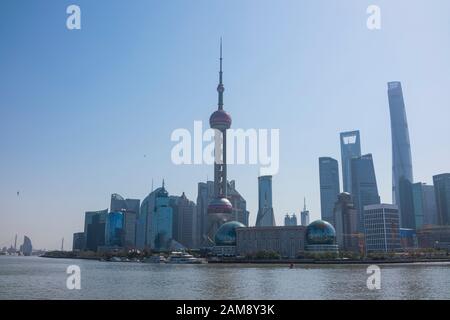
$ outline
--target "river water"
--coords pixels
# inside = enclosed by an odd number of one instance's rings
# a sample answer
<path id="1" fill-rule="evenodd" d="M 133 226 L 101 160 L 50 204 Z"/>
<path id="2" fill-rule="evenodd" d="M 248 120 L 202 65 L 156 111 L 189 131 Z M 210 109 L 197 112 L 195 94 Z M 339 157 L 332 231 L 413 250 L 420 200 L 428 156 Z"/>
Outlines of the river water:
<path id="1" fill-rule="evenodd" d="M 285 265 L 220 265 L 216 264 L 196 265 L 161 265 L 137 263 L 109 262 L 29 257 L 0 256 L 0 299 L 171 299 L 351 299 L 450 299 L 450 263 L 428 263 L 393 265 L 378 265 L 381 269 L 381 290 L 369 290 L 367 286 L 367 265 L 339 265 L 327 266 L 305 265 L 290 269 Z M 69 265 L 78 265 L 80 269 L 81 290 L 68 290 L 66 283 L 68 275 L 66 272 Z"/>

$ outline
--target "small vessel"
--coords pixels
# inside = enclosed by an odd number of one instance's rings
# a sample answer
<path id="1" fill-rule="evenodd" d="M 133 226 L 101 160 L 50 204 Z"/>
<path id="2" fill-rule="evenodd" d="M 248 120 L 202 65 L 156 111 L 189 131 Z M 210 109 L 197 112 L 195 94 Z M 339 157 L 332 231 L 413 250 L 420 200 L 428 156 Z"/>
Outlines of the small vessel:
<path id="1" fill-rule="evenodd" d="M 152 256 L 147 258 L 142 261 L 145 263 L 165 263 L 166 261 L 165 257 L 164 256 L 154 255 Z"/>
<path id="2" fill-rule="evenodd" d="M 181 252 L 172 252 L 169 257 L 167 261 L 167 263 L 172 264 L 200 264 L 205 263 L 207 262 L 203 259 L 199 258 L 195 258 L 195 257 L 187 253 Z"/>
<path id="3" fill-rule="evenodd" d="M 115 257 L 115 256 L 111 258 L 110 261 L 113 262 L 121 262 L 122 261 L 121 258 L 117 257 Z"/>

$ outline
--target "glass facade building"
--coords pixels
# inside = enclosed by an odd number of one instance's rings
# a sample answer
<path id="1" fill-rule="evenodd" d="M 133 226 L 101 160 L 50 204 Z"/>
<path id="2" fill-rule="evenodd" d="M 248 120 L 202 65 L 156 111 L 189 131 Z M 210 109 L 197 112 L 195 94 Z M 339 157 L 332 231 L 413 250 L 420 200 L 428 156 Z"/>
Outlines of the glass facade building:
<path id="1" fill-rule="evenodd" d="M 73 233 L 73 241 L 72 250 L 75 251 L 79 251 L 84 250 L 85 238 L 84 232 Z"/>
<path id="2" fill-rule="evenodd" d="M 249 225 L 249 211 L 247 210 L 246 201 L 242 195 L 238 191 L 236 188 L 236 184 L 235 180 L 228 181 L 227 193 L 228 191 L 228 199 L 232 205 L 232 216 L 234 221 L 237 221 L 247 226 Z"/>
<path id="3" fill-rule="evenodd" d="M 379 204 L 375 205 L 364 206 L 365 245 L 367 253 L 376 252 L 392 252 L 401 249 L 400 238 L 400 227 L 398 207 L 394 205 L 386 204 Z"/>
<path id="4" fill-rule="evenodd" d="M 209 203 L 211 202 L 214 197 L 214 181 L 207 181 L 206 183 L 202 182 L 198 182 L 197 205 L 197 209 L 196 236 L 197 242 L 199 247 L 206 246 L 212 246 L 213 240 L 208 238 L 208 215 L 207 211 Z"/>
<path id="5" fill-rule="evenodd" d="M 173 209 L 169 205 L 169 196 L 163 185 L 156 194 L 155 199 L 155 205 L 154 210 L 152 213 L 152 219 L 150 231 L 150 248 L 160 251 L 165 251 L 170 249 L 170 243 L 172 239 L 173 223 Z"/>
<path id="6" fill-rule="evenodd" d="M 338 161 L 332 158 L 328 157 L 320 157 L 319 160 L 320 191 L 321 213 L 321 219 L 330 223 L 334 226 L 334 214 L 333 216 L 334 205 L 337 200 L 337 197 L 340 192 L 339 174 Z"/>
<path id="7" fill-rule="evenodd" d="M 435 193 L 437 209 L 438 221 L 439 225 L 450 225 L 450 172 L 445 174 L 437 175 L 433 177 L 433 180 L 435 189 Z"/>
<path id="8" fill-rule="evenodd" d="M 297 218 L 295 214 L 295 213 L 291 216 L 288 214 L 286 214 L 284 221 L 284 226 L 296 226 L 298 225 Z"/>
<path id="9" fill-rule="evenodd" d="M 84 228 L 85 240 L 85 244 L 84 246 L 85 250 L 93 251 L 97 251 L 98 247 L 105 245 L 105 240 L 106 222 L 108 213 L 108 209 L 100 211 L 88 212 L 85 213 L 85 224 Z"/>
<path id="10" fill-rule="evenodd" d="M 349 132 L 344 132 L 340 134 L 341 154 L 342 169 L 343 191 L 345 192 L 352 193 L 352 182 L 351 161 L 353 158 L 357 158 L 361 156 L 360 131 L 351 131 Z"/>
<path id="11" fill-rule="evenodd" d="M 402 228 L 415 228 L 414 221 L 415 223 L 412 192 L 413 174 L 411 150 L 408 125 L 401 83 L 399 82 L 388 82 L 388 94 L 391 123 L 392 151 L 392 193 L 393 203 L 399 207 L 400 221 Z"/>
<path id="12" fill-rule="evenodd" d="M 215 245 L 218 246 L 236 246 L 236 237 L 237 239 L 236 230 L 238 228 L 245 228 L 246 226 L 239 222 L 235 221 L 231 221 L 224 224 L 219 228 L 215 235 Z"/>
<path id="13" fill-rule="evenodd" d="M 20 252 L 25 256 L 31 256 L 32 254 L 32 244 L 30 238 L 26 236 L 24 236 L 24 241 L 22 245 L 20 247 Z"/>
<path id="14" fill-rule="evenodd" d="M 378 191 L 377 183 L 374 166 L 373 158 L 371 154 L 370 154 L 352 159 L 351 165 L 352 175 L 352 180 L 353 200 L 355 207 L 358 212 L 359 226 L 358 231 L 362 233 L 364 232 L 364 221 L 363 223 L 364 215 L 364 205 L 380 204 L 380 197 Z"/>
<path id="15" fill-rule="evenodd" d="M 106 246 L 115 247 L 120 247 L 123 245 L 124 223 L 124 217 L 122 212 L 112 212 L 108 214 L 106 222 L 105 242 Z"/>
<path id="16" fill-rule="evenodd" d="M 434 186 L 421 183 L 416 183 L 412 185 L 413 200 L 415 223 L 416 229 L 419 229 L 426 225 L 437 225 L 438 223 L 437 211 L 435 193 Z"/>
<path id="17" fill-rule="evenodd" d="M 352 200 L 352 197 L 349 193 L 345 192 L 338 195 L 338 199 L 335 205 L 334 212 L 335 227 L 336 233 L 337 243 L 339 246 L 339 248 L 345 251 L 359 251 L 359 221 L 358 212 L 356 209 Z"/>
<path id="18" fill-rule="evenodd" d="M 140 199 L 124 199 L 121 195 L 117 194 L 112 194 L 111 197 L 110 212 L 123 212 L 124 216 L 123 239 L 123 245 L 129 248 L 133 248 L 136 247 L 136 243 L 137 223 L 138 218 L 140 209 Z"/>
<path id="19" fill-rule="evenodd" d="M 136 247 L 141 250 L 146 249 L 144 248 L 150 249 L 151 230 L 152 220 L 153 216 L 152 213 L 155 207 L 156 199 L 156 194 L 163 188 L 158 188 L 153 191 L 142 201 L 138 217 L 136 223 Z"/>
<path id="20" fill-rule="evenodd" d="M 173 211 L 173 216 L 172 233 L 173 239 L 180 243 L 187 248 L 197 248 L 196 236 L 197 216 L 197 211 L 196 204 L 187 198 L 184 192 L 181 196 L 170 196 L 169 204 Z"/>
<path id="21" fill-rule="evenodd" d="M 258 211 L 256 223 L 256 227 L 271 226 L 276 226 L 275 222 L 274 213 L 272 202 L 272 176 L 262 176 L 258 178 Z"/>

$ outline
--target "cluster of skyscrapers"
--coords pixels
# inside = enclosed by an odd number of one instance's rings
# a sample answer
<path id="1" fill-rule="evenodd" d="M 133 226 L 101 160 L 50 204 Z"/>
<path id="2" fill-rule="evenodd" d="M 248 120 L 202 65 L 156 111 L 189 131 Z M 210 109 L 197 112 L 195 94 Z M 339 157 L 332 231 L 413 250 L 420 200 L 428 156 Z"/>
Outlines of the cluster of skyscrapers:
<path id="1" fill-rule="evenodd" d="M 17 247 L 17 235 L 16 235 L 14 240 L 14 244 L 15 245 L 11 244 L 10 248 L 4 247 L 0 249 L 0 254 L 4 255 L 8 254 L 9 255 L 16 255 L 31 256 L 33 253 L 33 248 L 31 240 L 28 236 L 24 236 L 23 242 L 22 246 L 21 244 L 18 250 Z"/>
<path id="2" fill-rule="evenodd" d="M 227 180 L 226 147 L 226 130 L 230 128 L 232 120 L 230 115 L 224 111 L 223 95 L 224 91 L 222 65 L 222 46 L 221 44 L 218 95 L 218 110 L 213 113 L 210 118 L 210 127 L 216 130 L 217 138 L 215 148 L 214 181 L 202 182 L 198 184 L 198 194 L 196 203 L 188 199 L 184 193 L 180 196 L 170 196 L 163 183 L 162 187 L 155 189 L 142 201 L 135 199 L 126 199 L 116 194 L 112 194 L 110 210 L 106 209 L 102 211 L 86 212 L 84 232 L 74 234 L 73 246 L 74 250 L 109 251 L 115 248 L 162 251 L 192 248 L 210 247 L 214 245 L 214 237 L 220 226 L 229 221 L 237 221 L 243 225 L 248 226 L 249 213 L 246 208 L 246 201 L 236 189 L 235 182 Z M 266 197 L 270 198 L 270 202 L 265 203 L 271 207 L 271 194 L 267 193 Z M 270 219 L 274 220 L 273 211 Z"/>
<path id="3" fill-rule="evenodd" d="M 163 180 L 162 186 L 152 191 L 142 202 L 137 199 L 125 199 L 116 193 L 112 195 L 109 209 L 86 213 L 84 231 L 74 234 L 73 249 L 95 251 L 119 249 L 129 249 L 163 251 L 199 248 L 210 248 L 219 255 L 252 254 L 259 250 L 272 250 L 284 256 L 294 257 L 301 251 L 355 251 L 359 252 L 394 251 L 404 247 L 416 247 L 419 239 L 424 246 L 438 243 L 450 245 L 450 174 L 437 175 L 433 178 L 434 186 L 413 181 L 410 141 L 401 83 L 395 82 L 388 83 L 388 94 L 391 117 L 393 166 L 392 170 L 392 204 L 381 203 L 376 176 L 373 155 L 361 153 L 361 139 L 359 130 L 340 133 L 342 180 L 343 188 L 341 192 L 338 160 L 328 157 L 319 157 L 321 220 L 310 223 L 306 202 L 300 214 L 300 226 L 295 214 L 285 216 L 284 227 L 276 227 L 272 198 L 272 176 L 262 176 L 258 178 L 258 209 L 255 227 L 249 227 L 249 215 L 245 200 L 237 190 L 235 182 L 227 179 L 227 151 L 226 134 L 232 123 L 232 118 L 224 109 L 224 93 L 221 44 L 218 92 L 218 107 L 210 117 L 210 127 L 215 130 L 215 148 L 214 181 L 199 182 L 196 202 L 189 200 L 184 193 L 179 196 L 169 195 Z"/>
<path id="4" fill-rule="evenodd" d="M 437 175 L 433 177 L 434 186 L 419 182 L 414 183 L 409 133 L 401 82 L 389 82 L 388 93 L 391 122 L 392 150 L 392 204 L 381 204 L 374 164 L 373 154 L 361 154 L 361 137 L 359 131 L 344 132 L 340 134 L 343 193 L 341 193 L 338 160 L 328 157 L 319 158 L 321 213 L 322 219 L 336 226 L 337 240 L 345 250 L 360 250 L 365 247 L 366 251 L 392 251 L 400 248 L 403 240 L 410 244 L 425 234 L 427 237 L 434 236 L 440 243 L 450 243 L 450 231 L 438 226 L 449 226 L 450 208 L 450 174 Z"/>

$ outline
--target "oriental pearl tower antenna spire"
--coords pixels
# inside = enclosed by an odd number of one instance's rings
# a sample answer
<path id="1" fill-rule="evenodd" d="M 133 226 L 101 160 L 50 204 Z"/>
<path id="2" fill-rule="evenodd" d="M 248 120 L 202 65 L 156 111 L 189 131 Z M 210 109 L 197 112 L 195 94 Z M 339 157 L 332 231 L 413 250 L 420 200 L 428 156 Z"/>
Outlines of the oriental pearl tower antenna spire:
<path id="1" fill-rule="evenodd" d="M 219 83 L 217 87 L 218 97 L 218 110 L 213 113 L 210 118 L 210 127 L 215 130 L 215 150 L 214 173 L 214 197 L 208 206 L 208 211 L 209 229 L 207 237 L 210 241 L 220 225 L 232 219 L 232 205 L 227 196 L 227 166 L 226 159 L 227 155 L 226 150 L 226 132 L 231 127 L 232 121 L 231 117 L 228 113 L 224 111 L 223 95 L 225 90 L 223 83 L 223 73 L 222 38 L 220 44 L 220 56 Z"/>
<path id="2" fill-rule="evenodd" d="M 220 63 L 219 80 L 219 84 L 217 89 L 218 93 L 218 108 L 219 110 L 223 110 L 223 95 L 224 91 L 223 78 L 223 71 L 222 67 L 223 63 L 222 48 L 222 37 L 220 40 Z"/>

